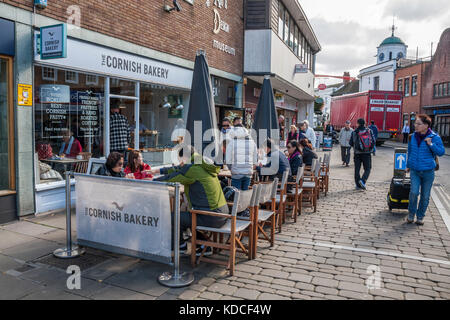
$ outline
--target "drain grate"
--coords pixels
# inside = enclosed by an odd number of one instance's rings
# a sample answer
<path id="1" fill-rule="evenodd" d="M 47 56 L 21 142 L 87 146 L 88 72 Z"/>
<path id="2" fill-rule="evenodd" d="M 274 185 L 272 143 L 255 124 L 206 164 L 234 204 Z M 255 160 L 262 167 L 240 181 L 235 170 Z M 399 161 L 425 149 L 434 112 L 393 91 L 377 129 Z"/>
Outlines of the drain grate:
<path id="1" fill-rule="evenodd" d="M 107 260 L 112 257 L 107 256 L 103 256 L 95 255 L 90 253 L 86 253 L 76 258 L 70 259 L 62 259 L 54 257 L 53 255 L 47 256 L 38 260 L 34 261 L 35 263 L 39 263 L 48 265 L 65 270 L 70 266 L 73 265 L 79 266 L 81 270 L 86 270 Z"/>

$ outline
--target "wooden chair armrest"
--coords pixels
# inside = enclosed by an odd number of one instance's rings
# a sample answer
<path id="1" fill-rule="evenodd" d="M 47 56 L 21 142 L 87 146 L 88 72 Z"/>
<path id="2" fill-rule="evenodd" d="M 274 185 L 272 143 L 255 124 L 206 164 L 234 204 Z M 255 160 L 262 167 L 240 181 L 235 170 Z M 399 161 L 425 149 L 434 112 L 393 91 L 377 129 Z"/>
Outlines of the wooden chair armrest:
<path id="1" fill-rule="evenodd" d="M 205 215 L 219 217 L 224 218 L 228 218 L 228 219 L 232 217 L 232 215 L 228 214 L 221 213 L 208 211 L 196 210 L 189 210 L 189 212 L 193 215 L 198 215 L 196 214 Z"/>

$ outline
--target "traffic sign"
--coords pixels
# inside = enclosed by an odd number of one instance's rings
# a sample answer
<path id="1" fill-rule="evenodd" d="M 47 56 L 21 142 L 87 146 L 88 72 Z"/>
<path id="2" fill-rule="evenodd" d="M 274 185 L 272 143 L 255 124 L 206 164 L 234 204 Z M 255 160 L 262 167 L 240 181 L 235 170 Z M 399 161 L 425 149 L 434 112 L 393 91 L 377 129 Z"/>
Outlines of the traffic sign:
<path id="1" fill-rule="evenodd" d="M 320 84 L 318 87 L 319 90 L 325 90 L 327 88 L 326 84 Z"/>
<path id="2" fill-rule="evenodd" d="M 395 170 L 406 170 L 407 153 L 396 153 L 395 156 Z"/>

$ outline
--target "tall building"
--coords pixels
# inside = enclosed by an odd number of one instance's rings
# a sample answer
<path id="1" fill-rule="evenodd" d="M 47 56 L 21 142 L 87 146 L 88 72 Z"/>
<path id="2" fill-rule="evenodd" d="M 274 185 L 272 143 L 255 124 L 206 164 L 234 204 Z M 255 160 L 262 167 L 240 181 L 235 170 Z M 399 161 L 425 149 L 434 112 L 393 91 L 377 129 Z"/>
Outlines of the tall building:
<path id="1" fill-rule="evenodd" d="M 397 60 L 399 59 L 406 58 L 408 46 L 398 37 L 395 36 L 395 26 L 392 26 L 392 35 L 384 40 L 377 49 L 377 63 L 361 70 L 358 76 L 360 80 L 359 89 L 361 92 L 371 90 L 377 90 L 394 91 L 394 83 L 395 73 L 397 66 Z"/>
<path id="2" fill-rule="evenodd" d="M 306 119 L 312 124 L 314 119 L 314 79 L 316 54 L 321 50 L 320 44 L 299 2 L 290 0 L 245 0 L 244 33 L 244 77 L 246 84 L 244 105 L 250 122 L 255 111 L 261 86 L 265 76 L 270 75 L 275 94 L 276 105 L 278 114 L 285 117 L 285 127 L 289 129 L 290 125 Z"/>

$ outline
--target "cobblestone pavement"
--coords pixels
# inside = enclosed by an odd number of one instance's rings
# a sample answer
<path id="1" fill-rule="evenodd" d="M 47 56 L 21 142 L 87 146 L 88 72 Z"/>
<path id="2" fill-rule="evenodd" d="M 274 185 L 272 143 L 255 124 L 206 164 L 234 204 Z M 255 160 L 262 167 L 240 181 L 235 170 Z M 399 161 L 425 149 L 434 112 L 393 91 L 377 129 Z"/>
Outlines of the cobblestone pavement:
<path id="1" fill-rule="evenodd" d="M 165 265 L 90 249 L 85 257 L 75 259 L 65 264 L 54 260 L 49 254 L 65 242 L 64 218 L 62 214 L 50 215 L 0 227 L 0 299 L 197 299 L 369 299 L 450 299 L 450 235 L 432 201 L 423 227 L 405 224 L 406 211 L 389 212 L 385 201 L 389 184 L 385 182 L 369 182 L 367 191 L 355 191 L 351 178 L 345 179 L 343 174 L 333 174 L 328 196 L 320 198 L 317 213 L 311 213 L 307 208 L 294 225 L 289 219 L 281 234 L 276 234 L 276 245 L 271 249 L 265 241 L 259 244 L 258 257 L 250 262 L 239 255 L 235 276 L 229 276 L 224 268 L 204 263 L 194 269 L 196 282 L 188 288 L 170 289 L 159 285 L 156 280 L 157 276 L 171 268 Z M 81 290 L 69 290 L 66 285 L 67 275 L 64 269 L 71 264 L 80 264 L 82 272 Z M 181 260 L 183 270 L 190 271 L 188 256 L 183 256 Z M 332 170 L 338 173 L 337 156 L 333 153 Z M 377 284 L 377 274 L 380 280 Z"/>

